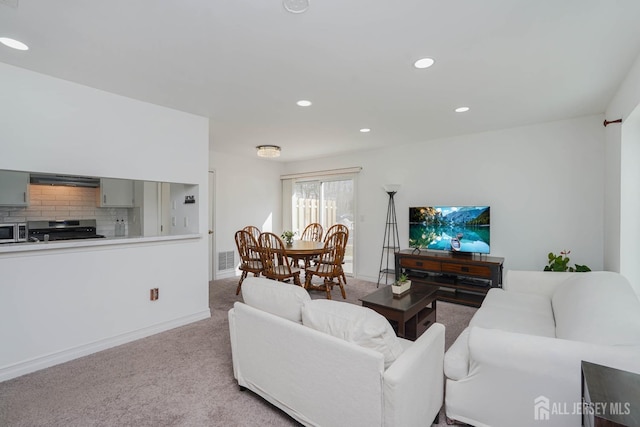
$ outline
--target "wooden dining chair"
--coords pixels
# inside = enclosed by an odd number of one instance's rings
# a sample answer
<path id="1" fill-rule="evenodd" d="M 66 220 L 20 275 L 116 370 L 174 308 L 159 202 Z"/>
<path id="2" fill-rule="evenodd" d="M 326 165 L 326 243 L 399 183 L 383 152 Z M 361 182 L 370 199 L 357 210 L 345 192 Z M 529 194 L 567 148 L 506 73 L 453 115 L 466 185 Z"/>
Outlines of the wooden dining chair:
<path id="1" fill-rule="evenodd" d="M 306 226 L 301 236 L 301 240 L 314 241 L 318 242 L 322 242 L 323 228 L 321 224 L 317 223 L 312 223 Z M 310 264 L 312 260 L 317 263 L 318 259 L 316 256 L 311 258 L 307 257 L 302 258 L 300 257 L 292 257 L 292 260 L 296 266 L 300 267 L 300 261 L 302 261 L 302 268 L 307 268 Z"/>
<path id="2" fill-rule="evenodd" d="M 331 292 L 335 284 L 334 279 L 336 280 L 340 288 L 343 299 L 347 299 L 343 281 L 344 272 L 343 274 L 342 264 L 348 237 L 346 233 L 338 231 L 331 234 L 325 240 L 324 246 L 325 250 L 320 256 L 319 261 L 316 265 L 308 267 L 305 274 L 305 288 L 309 290 L 320 290 L 325 291 L 328 299 L 331 299 Z M 312 279 L 314 275 L 323 279 L 323 285 L 312 285 Z"/>
<path id="3" fill-rule="evenodd" d="M 273 233 L 268 232 L 264 232 L 260 234 L 259 243 L 259 247 L 262 263 L 264 265 L 263 276 L 280 281 L 284 281 L 292 278 L 295 285 L 302 286 L 300 279 L 301 269 L 292 265 L 283 242 L 280 237 Z"/>
<path id="4" fill-rule="evenodd" d="M 258 227 L 250 225 L 243 227 L 243 230 L 250 232 L 256 241 L 258 241 L 261 233 L 260 229 Z"/>
<path id="5" fill-rule="evenodd" d="M 307 225 L 304 230 L 301 236 L 301 240 L 305 240 L 321 242 L 323 234 L 323 228 L 321 224 L 317 223 L 312 223 Z"/>
<path id="6" fill-rule="evenodd" d="M 253 237 L 250 232 L 243 230 L 238 230 L 235 234 L 235 241 L 241 260 L 239 268 L 242 272 L 236 291 L 237 296 L 240 292 L 242 283 L 249 273 L 253 273 L 257 278 L 263 270 L 263 265 L 258 253 L 259 244 Z"/>
<path id="7" fill-rule="evenodd" d="M 349 229 L 346 225 L 337 223 L 337 224 L 332 225 L 327 231 L 325 237 L 325 239 L 331 234 L 338 231 L 341 231 L 346 233 L 348 239 L 349 233 Z"/>
<path id="8" fill-rule="evenodd" d="M 328 228 L 326 235 L 325 234 L 325 239 L 328 239 L 331 235 L 332 234 L 339 231 L 341 232 L 345 232 L 347 235 L 347 241 L 348 243 L 349 235 L 349 229 L 346 225 L 342 224 L 335 224 Z M 342 276 L 343 282 L 346 286 L 346 277 L 344 273 L 344 269 L 342 269 Z M 328 259 L 324 262 L 333 263 L 333 260 L 329 259 Z M 342 263 L 343 265 L 344 263 L 344 257 Z"/>
<path id="9" fill-rule="evenodd" d="M 243 230 L 248 231 L 252 235 L 256 242 L 256 243 L 259 241 L 259 237 L 261 233 L 260 229 L 257 227 L 250 225 L 243 227 Z M 261 260 L 260 255 L 258 251 L 259 244 L 254 245 L 256 246 L 250 248 L 250 257 L 255 260 Z"/>

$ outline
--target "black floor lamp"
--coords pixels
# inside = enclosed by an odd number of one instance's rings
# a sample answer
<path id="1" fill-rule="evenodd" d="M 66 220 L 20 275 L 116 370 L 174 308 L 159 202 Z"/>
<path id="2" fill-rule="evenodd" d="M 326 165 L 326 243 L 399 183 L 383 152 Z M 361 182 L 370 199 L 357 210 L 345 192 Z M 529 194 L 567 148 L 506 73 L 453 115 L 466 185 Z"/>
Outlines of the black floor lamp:
<path id="1" fill-rule="evenodd" d="M 379 286 L 384 275 L 384 284 L 388 285 L 388 276 L 393 275 L 392 284 L 395 280 L 395 254 L 400 248 L 394 197 L 401 186 L 397 184 L 388 184 L 383 187 L 389 196 L 388 206 L 383 243 L 377 287 Z"/>

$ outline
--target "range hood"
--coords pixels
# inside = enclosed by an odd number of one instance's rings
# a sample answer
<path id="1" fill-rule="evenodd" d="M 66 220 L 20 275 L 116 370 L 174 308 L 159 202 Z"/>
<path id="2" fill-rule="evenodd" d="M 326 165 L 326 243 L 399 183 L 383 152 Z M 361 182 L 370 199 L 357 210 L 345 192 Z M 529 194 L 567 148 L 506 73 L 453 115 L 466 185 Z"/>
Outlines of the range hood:
<path id="1" fill-rule="evenodd" d="M 100 187 L 100 178 L 64 175 L 32 173 L 30 176 L 30 183 L 40 185 L 68 186 L 79 187 L 87 187 L 96 188 Z"/>

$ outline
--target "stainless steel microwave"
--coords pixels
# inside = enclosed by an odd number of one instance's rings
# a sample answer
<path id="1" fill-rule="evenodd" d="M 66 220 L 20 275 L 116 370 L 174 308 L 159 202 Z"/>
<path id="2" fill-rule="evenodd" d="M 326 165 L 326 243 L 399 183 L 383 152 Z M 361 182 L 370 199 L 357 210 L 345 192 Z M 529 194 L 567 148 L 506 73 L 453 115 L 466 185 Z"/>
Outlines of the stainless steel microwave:
<path id="1" fill-rule="evenodd" d="M 27 242 L 27 227 L 26 223 L 8 223 L 4 224 L 0 224 L 0 243 L 8 243 Z"/>

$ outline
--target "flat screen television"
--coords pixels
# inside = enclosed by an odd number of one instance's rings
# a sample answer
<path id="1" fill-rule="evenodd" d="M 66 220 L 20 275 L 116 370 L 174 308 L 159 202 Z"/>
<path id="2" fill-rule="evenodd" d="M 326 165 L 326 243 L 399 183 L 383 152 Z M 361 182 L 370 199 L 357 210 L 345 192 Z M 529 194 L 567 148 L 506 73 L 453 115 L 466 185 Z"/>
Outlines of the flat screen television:
<path id="1" fill-rule="evenodd" d="M 490 253 L 490 206 L 423 206 L 423 207 L 409 207 L 409 247 L 421 249 L 449 251 L 459 253 L 475 253 L 486 254 Z"/>

